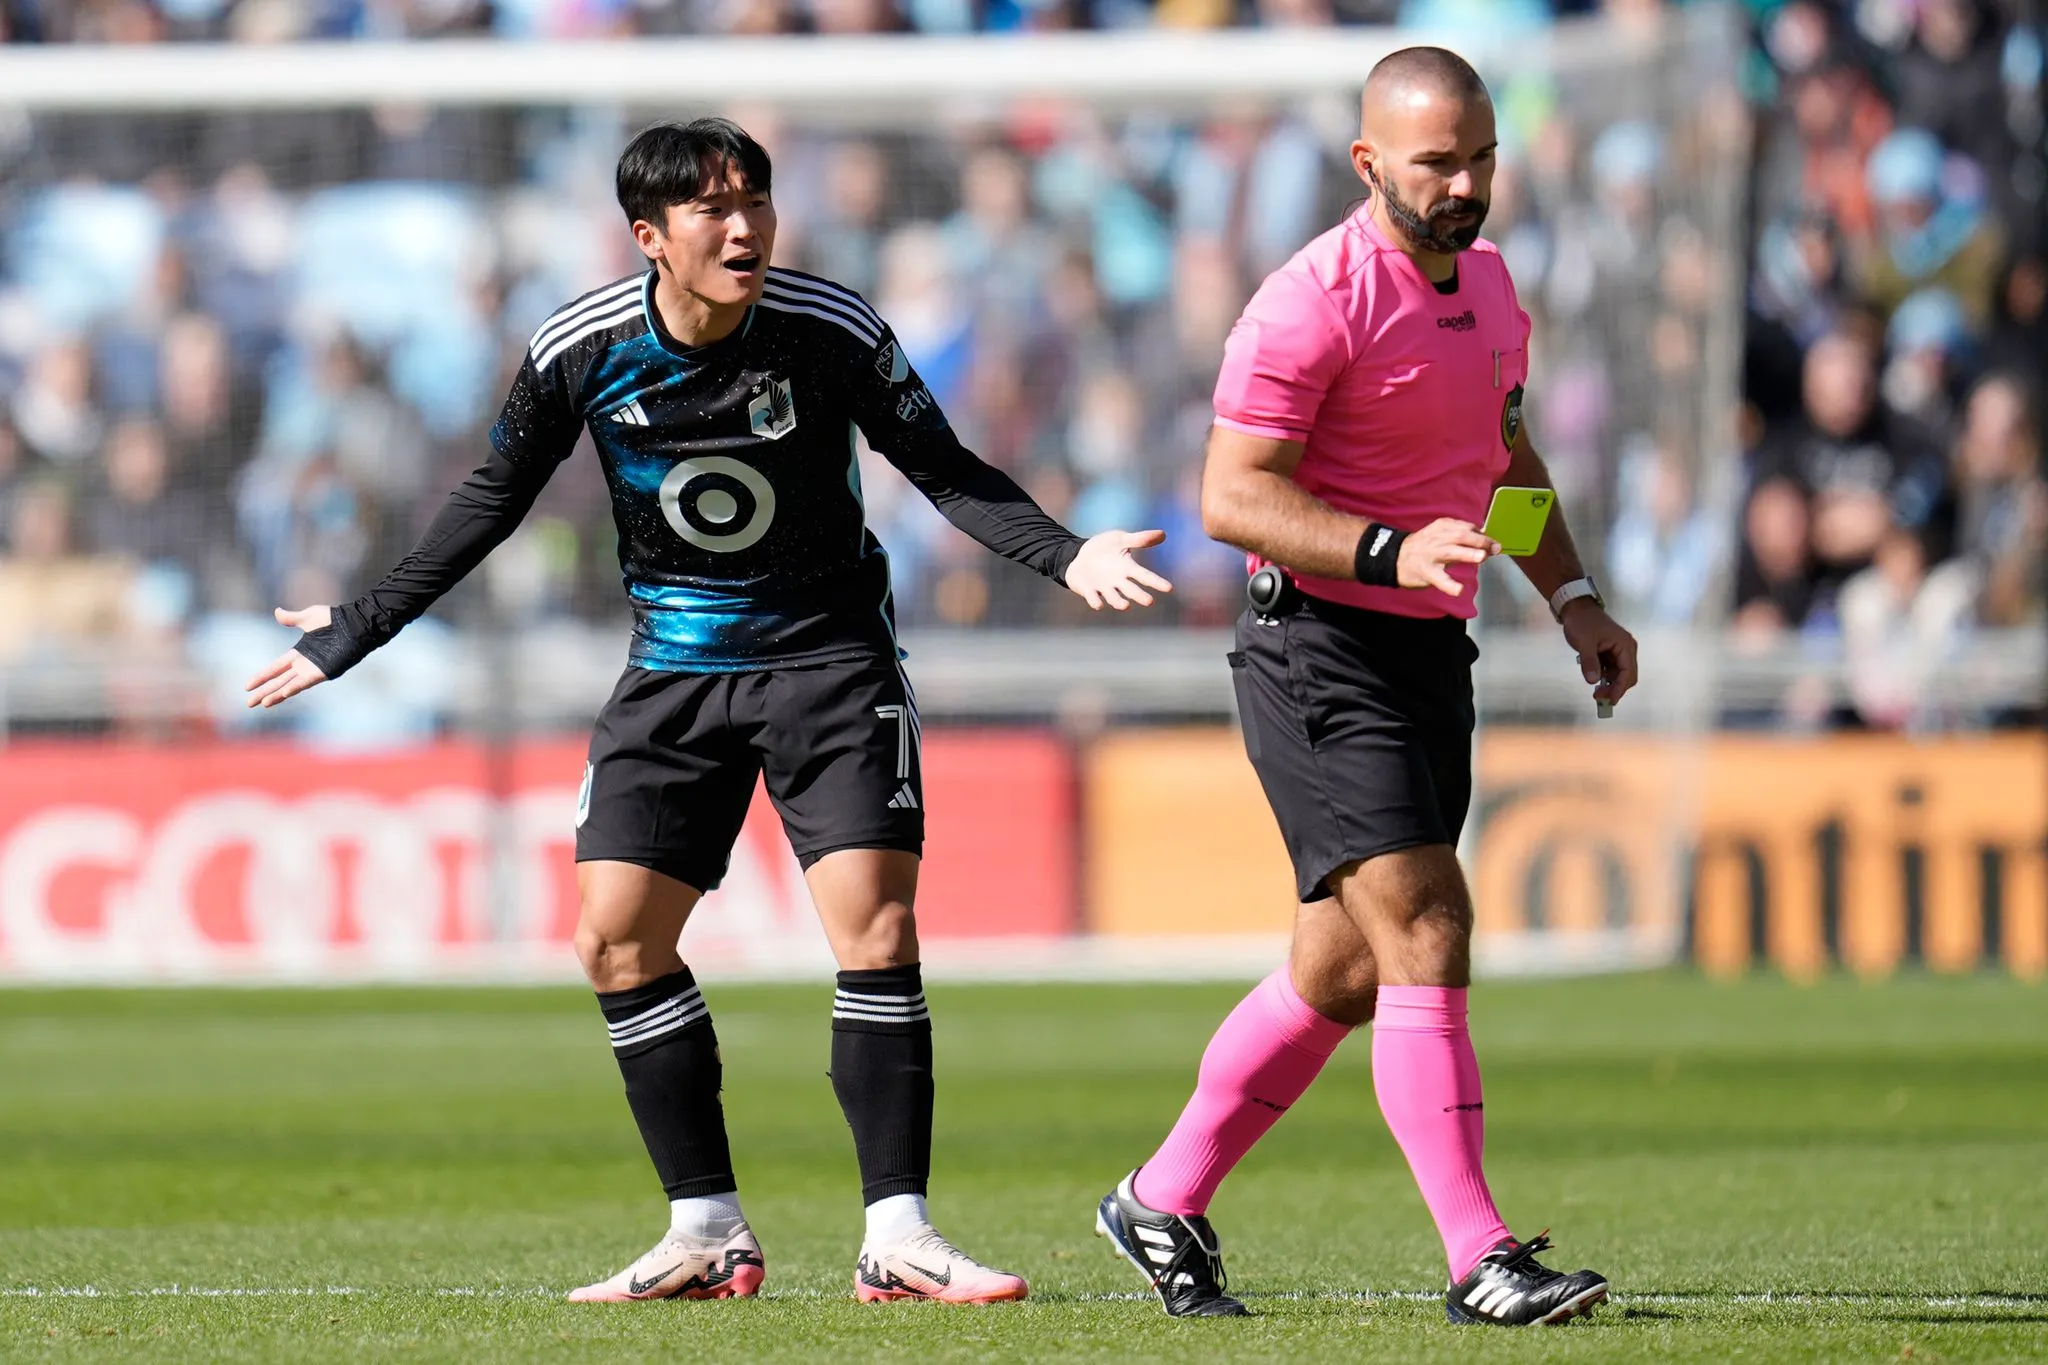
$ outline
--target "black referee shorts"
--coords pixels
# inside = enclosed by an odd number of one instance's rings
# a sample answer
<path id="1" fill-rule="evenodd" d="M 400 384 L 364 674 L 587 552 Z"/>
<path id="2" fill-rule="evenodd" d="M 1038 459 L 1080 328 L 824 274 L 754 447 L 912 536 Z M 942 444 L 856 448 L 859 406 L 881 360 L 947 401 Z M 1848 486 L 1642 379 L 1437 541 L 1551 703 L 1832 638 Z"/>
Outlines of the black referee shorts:
<path id="1" fill-rule="evenodd" d="M 1269 619 L 1248 610 L 1239 620 L 1230 660 L 1247 751 L 1278 821 L 1304 902 L 1328 898 L 1327 876 L 1347 863 L 1423 844 L 1457 844 L 1472 792 L 1471 743 L 1476 722 L 1470 669 L 1479 652 L 1460 618 L 1400 618 L 1302 596 L 1299 607 Z"/>
<path id="2" fill-rule="evenodd" d="M 576 818 L 576 861 L 619 860 L 651 868 L 704 892 L 719 885 L 759 780 L 763 775 L 794 852 L 805 869 L 825 854 L 847 848 L 885 848 L 921 853 L 925 828 L 918 723 L 913 699 L 897 660 L 880 655 L 742 673 L 699 674 L 628 667 L 597 720 Z"/>

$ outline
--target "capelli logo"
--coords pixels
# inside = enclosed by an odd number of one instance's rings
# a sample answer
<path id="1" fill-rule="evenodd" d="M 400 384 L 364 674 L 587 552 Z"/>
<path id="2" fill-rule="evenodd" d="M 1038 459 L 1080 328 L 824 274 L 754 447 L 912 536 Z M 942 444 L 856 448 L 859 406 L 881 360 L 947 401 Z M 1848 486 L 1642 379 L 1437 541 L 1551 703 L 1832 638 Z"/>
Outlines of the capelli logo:
<path id="1" fill-rule="evenodd" d="M 1449 317 L 1441 317 L 1436 320 L 1437 328 L 1442 329 L 1463 332 L 1475 330 L 1477 325 L 1475 311 L 1470 308 L 1461 314 Z"/>

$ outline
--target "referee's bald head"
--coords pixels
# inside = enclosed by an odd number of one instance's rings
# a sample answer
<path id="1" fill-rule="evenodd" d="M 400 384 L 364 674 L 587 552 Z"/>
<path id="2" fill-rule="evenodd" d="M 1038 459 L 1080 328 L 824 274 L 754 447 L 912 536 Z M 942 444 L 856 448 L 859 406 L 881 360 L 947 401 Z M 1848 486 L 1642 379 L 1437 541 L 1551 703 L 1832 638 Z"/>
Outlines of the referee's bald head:
<path id="1" fill-rule="evenodd" d="M 1417 46 L 1397 50 L 1380 60 L 1368 75 L 1361 102 L 1362 123 L 1370 122 L 1375 109 L 1390 109 L 1420 96 L 1457 101 L 1490 101 L 1490 93 L 1477 72 L 1463 57 L 1443 47 Z"/>

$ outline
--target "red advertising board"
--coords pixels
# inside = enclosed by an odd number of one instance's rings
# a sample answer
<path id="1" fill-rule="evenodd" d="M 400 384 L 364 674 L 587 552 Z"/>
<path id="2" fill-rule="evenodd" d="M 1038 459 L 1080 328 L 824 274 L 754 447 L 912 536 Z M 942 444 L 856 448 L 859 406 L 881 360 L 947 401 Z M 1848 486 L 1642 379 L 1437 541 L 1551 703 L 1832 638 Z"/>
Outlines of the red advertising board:
<path id="1" fill-rule="evenodd" d="M 185 748 L 35 742 L 0 748 L 0 974 L 20 979 L 341 979 L 371 977 L 563 975 L 574 970 L 568 946 L 576 918 L 572 821 L 585 753 L 580 739 L 523 743 L 501 752 L 458 742 L 376 755 L 327 755 L 280 743 Z M 930 837 L 918 908 L 927 939 L 1065 935 L 1077 927 L 1075 781 L 1067 748 L 1039 732 L 967 732 L 928 735 L 924 756 Z M 724 886 L 705 900 L 685 938 L 692 959 L 767 971 L 828 968 L 829 958 L 772 807 L 758 791 Z"/>

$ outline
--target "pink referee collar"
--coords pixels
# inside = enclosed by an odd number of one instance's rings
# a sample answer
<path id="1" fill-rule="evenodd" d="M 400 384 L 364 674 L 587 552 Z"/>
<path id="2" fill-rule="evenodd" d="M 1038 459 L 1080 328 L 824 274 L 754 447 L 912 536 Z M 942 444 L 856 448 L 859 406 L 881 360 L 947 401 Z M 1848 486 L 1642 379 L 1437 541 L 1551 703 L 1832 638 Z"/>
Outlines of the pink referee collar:
<path id="1" fill-rule="evenodd" d="M 1393 256 L 1415 282 L 1433 290 L 1435 286 L 1422 271 L 1410 255 L 1391 242 L 1372 218 L 1372 199 L 1368 198 L 1365 204 L 1353 212 L 1349 221 L 1365 237 Z"/>

